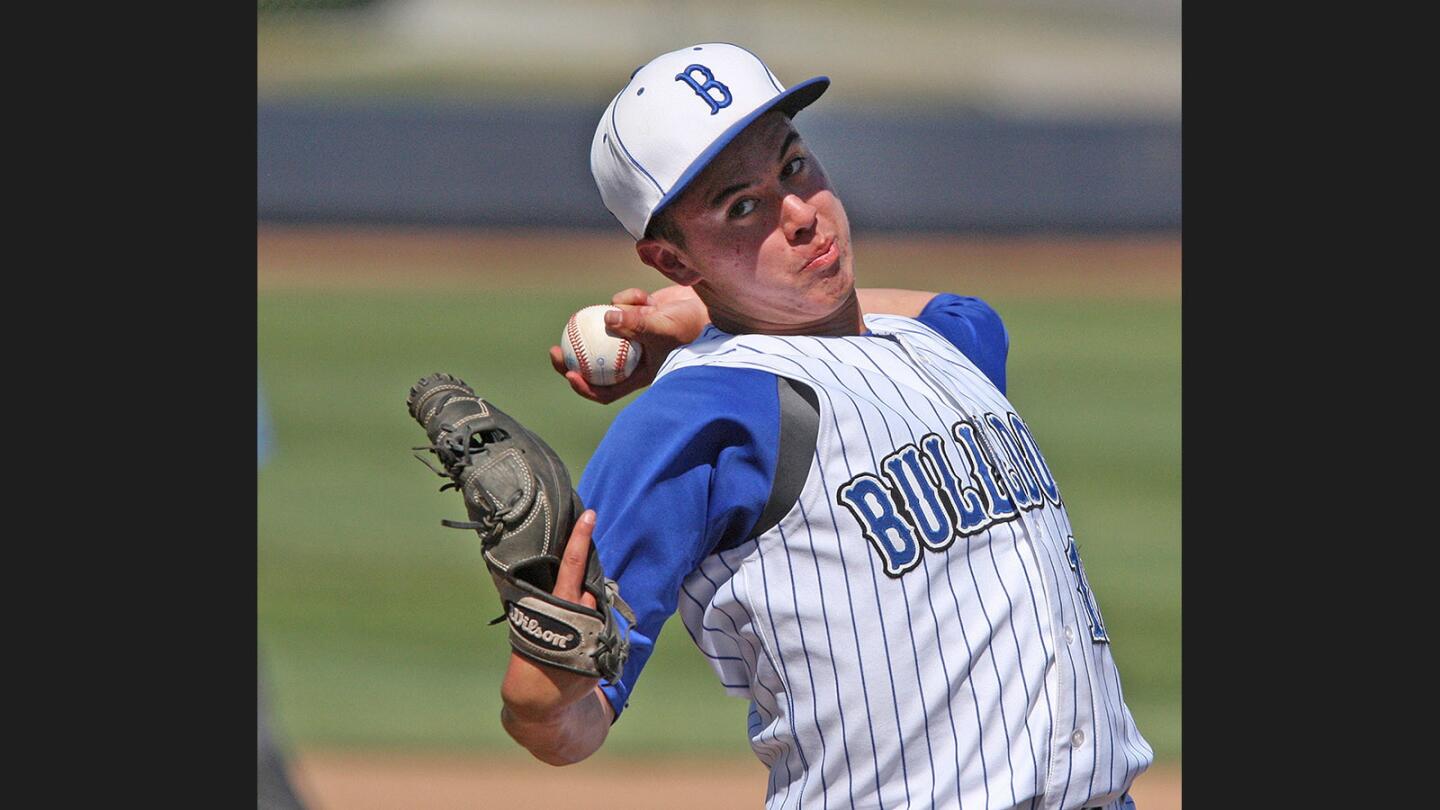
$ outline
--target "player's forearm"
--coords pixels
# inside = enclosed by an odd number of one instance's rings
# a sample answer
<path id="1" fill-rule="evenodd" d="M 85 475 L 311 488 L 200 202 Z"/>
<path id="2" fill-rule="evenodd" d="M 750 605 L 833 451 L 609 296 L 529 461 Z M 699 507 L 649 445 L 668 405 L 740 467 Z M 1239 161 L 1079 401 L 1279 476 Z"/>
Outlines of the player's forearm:
<path id="1" fill-rule="evenodd" d="M 933 292 L 883 288 L 857 288 L 857 293 L 862 311 L 869 313 L 898 315 L 915 318 L 937 294 Z"/>
<path id="2" fill-rule="evenodd" d="M 607 736 L 610 723 L 608 714 L 605 710 L 606 701 L 597 691 L 588 696 L 550 715 L 528 716 L 518 713 L 509 704 L 502 708 L 501 717 L 502 725 L 512 738 L 539 760 L 557 766 L 573 764 L 587 758 L 600 748 Z"/>
<path id="3" fill-rule="evenodd" d="M 512 653 L 510 666 L 501 688 L 502 706 L 501 724 L 513 739 L 538 759 L 552 765 L 567 765 L 583 760 L 599 749 L 608 734 L 610 723 L 609 704 L 597 688 L 595 679 L 540 665 Z"/>

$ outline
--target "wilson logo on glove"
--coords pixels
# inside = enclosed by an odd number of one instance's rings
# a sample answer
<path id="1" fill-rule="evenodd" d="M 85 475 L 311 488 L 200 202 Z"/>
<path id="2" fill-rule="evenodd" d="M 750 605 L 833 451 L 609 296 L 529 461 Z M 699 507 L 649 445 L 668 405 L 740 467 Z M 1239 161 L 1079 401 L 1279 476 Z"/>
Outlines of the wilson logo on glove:
<path id="1" fill-rule="evenodd" d="M 518 630 L 534 642 L 555 650 L 569 650 L 578 646 L 578 633 L 575 629 L 549 617 L 531 612 L 514 603 L 507 603 L 509 621 Z"/>

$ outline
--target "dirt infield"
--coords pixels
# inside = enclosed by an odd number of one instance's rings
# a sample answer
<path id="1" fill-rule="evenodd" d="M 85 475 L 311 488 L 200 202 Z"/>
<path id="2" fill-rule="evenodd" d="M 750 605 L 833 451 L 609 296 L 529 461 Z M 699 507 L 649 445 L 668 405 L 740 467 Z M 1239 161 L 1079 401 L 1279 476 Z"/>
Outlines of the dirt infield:
<path id="1" fill-rule="evenodd" d="M 454 810 L 503 807 L 509 810 L 549 810 L 573 806 L 635 810 L 727 810 L 762 807 L 766 771 L 756 760 L 666 760 L 650 763 L 600 756 L 560 770 L 531 759 L 509 755 L 433 755 L 321 752 L 303 752 L 296 764 L 296 779 L 313 810 Z M 1179 766 L 1156 766 L 1139 778 L 1131 792 L 1139 810 L 1178 810 L 1181 806 L 1181 772 Z"/>
<path id="2" fill-rule="evenodd" d="M 567 282 L 621 289 L 628 286 L 659 287 L 664 280 L 637 260 L 632 243 L 621 233 L 534 230 L 492 231 L 447 228 L 361 227 L 297 227 L 268 225 L 257 227 L 258 289 L 327 287 L 393 289 L 495 284 L 548 288 Z M 1180 238 L 1176 235 L 1105 237 L 905 235 L 856 235 L 856 269 L 862 285 L 925 289 L 943 279 L 947 290 L 974 294 L 1121 297 L 1178 297 L 1180 290 Z"/>

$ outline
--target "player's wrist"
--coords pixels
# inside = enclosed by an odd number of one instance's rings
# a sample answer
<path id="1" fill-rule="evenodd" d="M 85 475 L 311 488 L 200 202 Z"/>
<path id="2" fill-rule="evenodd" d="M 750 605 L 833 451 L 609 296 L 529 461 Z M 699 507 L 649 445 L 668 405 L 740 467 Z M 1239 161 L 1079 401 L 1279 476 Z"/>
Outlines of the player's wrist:
<path id="1" fill-rule="evenodd" d="M 501 698 L 505 708 L 515 719 L 529 723 L 549 723 L 559 720 L 568 709 L 592 691 L 598 683 L 597 678 L 570 672 L 535 662 L 512 651 L 509 669 L 501 685 Z"/>
<path id="2" fill-rule="evenodd" d="M 691 300 L 700 300 L 693 286 L 673 284 L 654 291 L 650 296 L 650 303 L 656 305 L 669 302 Z"/>
<path id="3" fill-rule="evenodd" d="M 581 761 L 599 749 L 607 735 L 611 719 L 605 699 L 592 687 L 589 701 L 583 698 L 557 707 L 521 701 L 513 704 L 507 701 L 501 708 L 501 725 L 509 736 L 538 759 L 551 765 L 562 766 Z"/>
<path id="4" fill-rule="evenodd" d="M 501 714 L 502 722 L 508 726 L 521 725 L 532 727 L 557 725 L 563 717 L 566 706 L 562 704 L 549 704 L 521 701 L 513 702 L 502 699 L 502 707 Z"/>
<path id="5" fill-rule="evenodd" d="M 542 732 L 556 729 L 564 724 L 567 713 L 571 711 L 576 701 L 566 701 L 559 695 L 540 697 L 532 694 L 519 697 L 512 695 L 506 696 L 502 688 L 502 709 L 501 714 L 502 724 L 515 735 L 514 730 L 522 729 L 534 733 Z"/>

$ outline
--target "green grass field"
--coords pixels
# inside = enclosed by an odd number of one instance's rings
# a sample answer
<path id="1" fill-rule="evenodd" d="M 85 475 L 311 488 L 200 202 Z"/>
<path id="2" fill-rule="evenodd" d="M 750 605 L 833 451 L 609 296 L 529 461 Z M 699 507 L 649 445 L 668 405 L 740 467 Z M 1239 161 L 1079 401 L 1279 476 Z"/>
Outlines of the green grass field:
<path id="1" fill-rule="evenodd" d="M 619 405 L 604 407 L 576 398 L 544 358 L 568 312 L 607 298 L 611 290 L 571 287 L 541 294 L 467 285 L 464 293 L 433 288 L 423 291 L 262 290 L 257 298 L 259 371 L 274 423 L 277 451 L 258 477 L 258 629 L 280 725 L 296 746 L 405 749 L 514 748 L 498 724 L 498 685 L 508 651 L 504 626 L 486 626 L 500 612 L 473 534 L 440 527 L 440 517 L 463 517 L 462 505 L 408 451 L 424 437 L 405 411 L 404 396 L 416 377 L 436 369 L 457 373 L 548 438 L 577 476 Z M 1180 758 L 1180 306 L 1178 298 L 1058 300 L 1014 296 L 991 298 L 1011 333 L 1010 396 L 1033 430 L 1060 482 L 1119 660 L 1128 702 L 1162 760 Z M 727 697 L 676 619 L 671 621 L 606 749 L 617 753 L 732 754 L 748 757 L 744 702 Z"/>

